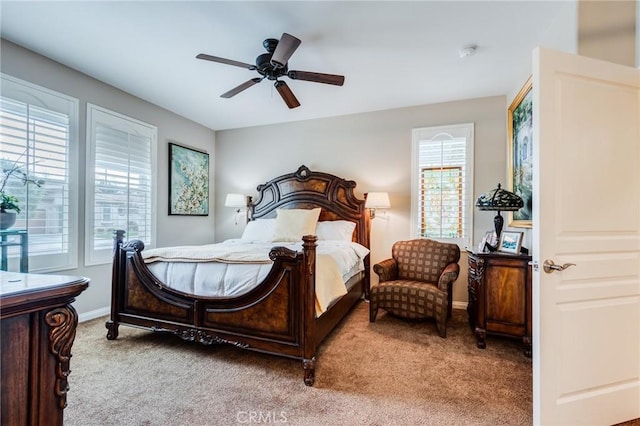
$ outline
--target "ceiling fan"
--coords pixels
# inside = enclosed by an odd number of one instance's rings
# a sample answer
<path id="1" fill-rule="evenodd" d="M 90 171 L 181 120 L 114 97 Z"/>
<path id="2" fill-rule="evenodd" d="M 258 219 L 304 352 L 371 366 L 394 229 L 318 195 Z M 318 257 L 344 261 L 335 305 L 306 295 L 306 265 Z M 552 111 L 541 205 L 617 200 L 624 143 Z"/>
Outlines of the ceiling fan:
<path id="1" fill-rule="evenodd" d="M 263 41 L 263 45 L 267 52 L 260 55 L 256 58 L 255 65 L 205 54 L 198 54 L 195 58 L 241 67 L 252 71 L 256 70 L 262 77 L 253 78 L 222 94 L 221 98 L 230 98 L 265 79 L 274 80 L 274 86 L 290 109 L 300 106 L 299 102 L 285 81 L 279 79 L 286 76 L 294 80 L 300 80 L 342 86 L 344 82 L 344 76 L 339 75 L 293 70 L 288 70 L 288 61 L 301 43 L 301 40 L 284 32 L 280 40 L 270 38 Z"/>

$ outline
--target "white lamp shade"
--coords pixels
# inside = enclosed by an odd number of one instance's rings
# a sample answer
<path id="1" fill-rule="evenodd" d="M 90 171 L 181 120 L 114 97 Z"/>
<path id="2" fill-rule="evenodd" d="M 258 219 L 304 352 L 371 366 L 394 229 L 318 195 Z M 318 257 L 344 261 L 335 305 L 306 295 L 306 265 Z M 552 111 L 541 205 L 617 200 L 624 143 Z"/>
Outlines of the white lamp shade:
<path id="1" fill-rule="evenodd" d="M 366 208 L 375 209 L 379 209 L 390 208 L 390 202 L 389 197 L 387 192 L 371 192 L 367 194 L 365 206 Z"/>
<path id="2" fill-rule="evenodd" d="M 246 207 L 247 203 L 246 198 L 246 196 L 242 194 L 238 194 L 230 193 L 226 195 L 225 203 L 225 207 Z"/>

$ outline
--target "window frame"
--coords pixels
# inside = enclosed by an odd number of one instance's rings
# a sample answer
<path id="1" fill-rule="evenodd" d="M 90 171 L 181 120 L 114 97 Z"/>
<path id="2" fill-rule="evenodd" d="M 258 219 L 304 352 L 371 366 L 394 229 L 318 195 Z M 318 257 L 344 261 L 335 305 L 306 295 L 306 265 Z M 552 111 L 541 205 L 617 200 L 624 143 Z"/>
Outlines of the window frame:
<path id="1" fill-rule="evenodd" d="M 1 96 L 20 102 L 68 115 L 69 123 L 66 170 L 68 180 L 67 235 L 66 253 L 29 255 L 29 272 L 45 273 L 78 268 L 79 194 L 79 107 L 80 103 L 78 99 L 59 92 L 12 76 L 4 73 L 0 73 L 1 91 Z M 35 236 L 29 236 L 33 240 Z"/>
<path id="2" fill-rule="evenodd" d="M 421 170 L 425 168 L 433 169 L 433 167 L 420 165 L 420 145 L 422 141 L 432 140 L 439 135 L 446 134 L 454 138 L 465 137 L 465 159 L 463 180 L 462 215 L 463 232 L 461 238 L 433 237 L 428 237 L 439 241 L 459 244 L 460 248 L 470 247 L 472 243 L 473 233 L 474 202 L 473 198 L 474 172 L 474 123 L 466 123 L 425 127 L 412 129 L 411 189 L 411 209 L 410 234 L 412 238 L 425 238 L 421 234 L 420 196 L 423 190 Z M 452 164 L 444 164 L 443 169 L 457 167 Z"/>
<path id="3" fill-rule="evenodd" d="M 150 157 L 151 180 L 150 209 L 150 231 L 149 240 L 144 241 L 146 248 L 155 248 L 156 240 L 156 216 L 155 212 L 157 200 L 157 158 L 158 132 L 156 126 L 94 104 L 87 103 L 87 116 L 86 137 L 87 143 L 86 166 L 85 213 L 85 257 L 84 262 L 85 266 L 89 266 L 112 263 L 112 249 L 94 249 L 93 244 L 95 208 L 95 188 L 96 182 L 95 178 L 96 162 L 96 125 L 99 119 L 106 121 L 116 129 L 128 132 L 134 126 L 151 139 L 150 146 L 151 150 Z"/>

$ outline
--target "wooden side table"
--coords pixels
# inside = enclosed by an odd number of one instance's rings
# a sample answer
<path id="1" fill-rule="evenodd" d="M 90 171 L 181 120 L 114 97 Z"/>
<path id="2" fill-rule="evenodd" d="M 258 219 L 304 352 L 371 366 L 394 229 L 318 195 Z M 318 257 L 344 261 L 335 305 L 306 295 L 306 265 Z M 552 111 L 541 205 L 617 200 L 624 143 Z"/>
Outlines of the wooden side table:
<path id="1" fill-rule="evenodd" d="M 89 280 L 83 277 L 28 274 L 9 272 L 0 272 L 0 378 L 1 385 L 0 406 L 1 425 L 62 425 L 68 387 L 67 377 L 70 371 L 71 346 L 74 341 L 78 316 L 71 304 L 79 294 L 88 287 Z"/>
<path id="2" fill-rule="evenodd" d="M 27 273 L 29 269 L 28 260 L 28 231 L 25 229 L 12 229 L 0 230 L 0 237 L 1 259 L 0 270 L 8 271 L 8 247 L 13 246 L 20 246 L 20 272 Z M 11 241 L 8 237 L 18 237 L 19 241 Z"/>
<path id="3" fill-rule="evenodd" d="M 478 253 L 467 251 L 469 267 L 468 274 L 468 286 L 469 300 L 467 310 L 470 324 L 476 336 L 476 343 L 478 348 L 486 348 L 486 334 L 493 334 L 521 338 L 524 345 L 524 352 L 526 356 L 531 357 L 532 315 L 531 270 L 530 264 L 531 256 L 506 254 L 498 252 L 488 253 Z"/>

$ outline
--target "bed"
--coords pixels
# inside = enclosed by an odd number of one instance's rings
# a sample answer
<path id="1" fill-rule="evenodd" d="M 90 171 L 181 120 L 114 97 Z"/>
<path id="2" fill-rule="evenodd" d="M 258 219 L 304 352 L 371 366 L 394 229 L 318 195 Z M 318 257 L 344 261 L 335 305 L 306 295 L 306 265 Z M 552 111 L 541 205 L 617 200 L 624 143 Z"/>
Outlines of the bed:
<path id="1" fill-rule="evenodd" d="M 124 231 L 116 231 L 114 239 L 111 316 L 107 323 L 107 338 L 111 340 L 118 338 L 118 327 L 122 324 L 175 335 L 183 339 L 204 344 L 231 344 L 240 348 L 282 356 L 302 361 L 304 383 L 309 386 L 314 384 L 316 359 L 319 345 L 361 299 L 369 294 L 369 255 L 363 255 L 361 269 L 345 282 L 345 293 L 319 310 L 316 289 L 317 272 L 320 256 L 317 249 L 323 246 L 316 235 L 304 235 L 298 249 L 287 244 L 276 244 L 268 251 L 269 269 L 253 289 L 238 295 L 215 296 L 195 294 L 176 283 L 169 285 L 152 273 L 141 240 L 125 241 Z M 284 212 L 319 209 L 318 224 L 352 223 L 352 230 L 351 241 L 369 250 L 370 220 L 365 208 L 365 200 L 357 198 L 354 193 L 356 183 L 327 173 L 312 171 L 303 165 L 295 172 L 277 177 L 257 187 L 258 196 L 255 202 L 248 196 L 248 217 L 253 221 L 275 219 Z"/>

